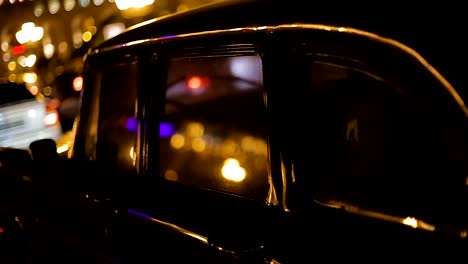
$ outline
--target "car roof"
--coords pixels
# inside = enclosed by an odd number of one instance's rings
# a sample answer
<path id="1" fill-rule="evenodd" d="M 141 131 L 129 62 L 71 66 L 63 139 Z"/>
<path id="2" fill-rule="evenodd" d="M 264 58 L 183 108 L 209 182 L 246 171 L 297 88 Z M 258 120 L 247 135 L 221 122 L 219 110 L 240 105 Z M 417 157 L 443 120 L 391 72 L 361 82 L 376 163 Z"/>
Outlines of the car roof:
<path id="1" fill-rule="evenodd" d="M 445 76 L 462 94 L 468 92 L 465 78 L 463 69 L 457 66 L 468 59 L 467 55 L 461 52 L 468 44 L 463 35 L 464 23 L 462 9 L 455 6 L 433 5 L 415 6 L 401 5 L 396 2 L 386 2 L 372 3 L 365 1 L 351 1 L 347 4 L 333 1 L 323 1 L 319 2 L 298 0 L 281 1 L 273 0 L 232 0 L 217 2 L 187 11 L 149 20 L 132 27 L 125 32 L 99 45 L 97 49 L 124 44 L 133 41 L 195 32 L 255 26 L 269 26 L 298 23 L 322 24 L 343 27 L 349 27 L 371 32 L 389 38 L 394 39 L 414 49 Z"/>

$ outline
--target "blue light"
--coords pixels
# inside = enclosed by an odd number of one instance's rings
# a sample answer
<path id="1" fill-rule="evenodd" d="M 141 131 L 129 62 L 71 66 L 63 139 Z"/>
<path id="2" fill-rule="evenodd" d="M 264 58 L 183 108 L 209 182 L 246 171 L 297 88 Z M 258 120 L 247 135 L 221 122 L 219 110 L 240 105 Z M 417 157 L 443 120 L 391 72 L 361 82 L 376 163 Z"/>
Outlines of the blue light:
<path id="1" fill-rule="evenodd" d="M 160 138 L 168 138 L 172 136 L 175 132 L 175 128 L 174 125 L 165 122 L 161 122 L 160 125 Z"/>
<path id="2" fill-rule="evenodd" d="M 137 130 L 138 123 L 135 117 L 129 117 L 126 121 L 126 127 L 129 131 L 134 132 Z"/>
<path id="3" fill-rule="evenodd" d="M 127 209 L 127 212 L 133 214 L 149 219 L 153 219 L 152 217 L 148 215 L 137 211 L 132 209 Z"/>

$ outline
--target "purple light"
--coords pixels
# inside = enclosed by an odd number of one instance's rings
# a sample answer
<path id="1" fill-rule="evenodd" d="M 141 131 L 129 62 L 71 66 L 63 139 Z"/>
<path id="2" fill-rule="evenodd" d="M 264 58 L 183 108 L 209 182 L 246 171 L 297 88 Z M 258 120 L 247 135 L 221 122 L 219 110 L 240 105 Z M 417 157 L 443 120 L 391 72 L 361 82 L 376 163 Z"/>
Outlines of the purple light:
<path id="1" fill-rule="evenodd" d="M 161 122 L 160 125 L 160 137 L 162 138 L 166 138 L 170 137 L 175 133 L 175 129 L 173 125 L 169 123 Z"/>
<path id="2" fill-rule="evenodd" d="M 129 117 L 126 121 L 126 127 L 129 131 L 133 132 L 137 130 L 137 127 L 138 123 L 135 117 Z"/>
<path id="3" fill-rule="evenodd" d="M 132 214 L 136 215 L 149 219 L 153 219 L 152 217 L 148 215 L 137 211 L 132 209 L 127 209 L 127 212 Z"/>
<path id="4" fill-rule="evenodd" d="M 160 39 L 169 39 L 177 37 L 177 35 L 170 35 L 166 36 L 160 37 Z"/>

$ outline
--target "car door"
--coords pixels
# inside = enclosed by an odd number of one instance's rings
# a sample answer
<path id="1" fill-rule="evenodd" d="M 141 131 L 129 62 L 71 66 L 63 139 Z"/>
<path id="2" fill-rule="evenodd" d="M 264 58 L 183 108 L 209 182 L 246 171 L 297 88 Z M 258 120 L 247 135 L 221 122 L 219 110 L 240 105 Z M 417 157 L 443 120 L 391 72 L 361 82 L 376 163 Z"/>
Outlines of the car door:
<path id="1" fill-rule="evenodd" d="M 124 205 L 122 201 L 126 193 L 122 186 L 130 185 L 138 175 L 140 156 L 136 154 L 140 139 L 138 130 L 139 126 L 137 119 L 138 107 L 137 84 L 138 64 L 135 55 L 125 51 L 90 58 L 84 73 L 84 86 L 80 110 L 74 130 L 76 134 L 75 141 L 69 154 L 71 159 L 61 161 L 55 166 L 56 176 L 48 185 L 49 204 L 55 206 L 47 213 L 53 226 L 53 230 L 49 232 L 66 243 L 67 247 L 87 256 L 88 261 L 109 261 L 116 254 L 112 249 L 112 237 L 115 229 L 113 224 L 117 216 L 115 212 Z"/>
<path id="2" fill-rule="evenodd" d="M 270 211 L 267 201 L 269 192 L 268 131 L 269 120 L 264 99 L 262 60 L 254 41 L 249 37 L 209 36 L 193 39 L 175 39 L 164 44 L 155 43 L 146 57 L 151 59 L 144 71 L 144 90 L 149 101 L 145 109 L 147 129 L 148 169 L 150 177 L 136 185 L 126 211 L 121 217 L 122 230 L 120 246 L 124 262 L 134 263 L 140 261 L 159 261 L 170 263 L 185 261 L 213 263 L 263 262 L 263 239 L 267 230 Z"/>
<path id="3" fill-rule="evenodd" d="M 398 42 L 357 30 L 331 27 L 294 25 L 279 28 L 275 37 L 279 45 L 270 50 L 281 63 L 274 64 L 276 74 L 268 75 L 275 81 L 269 80 L 277 92 L 269 97 L 277 107 L 273 127 L 279 130 L 272 144 L 277 141 L 281 147 L 281 161 L 283 170 L 285 218 L 278 225 L 283 235 L 277 235 L 273 242 L 273 258 L 286 263 L 303 263 L 304 259 L 325 257 L 331 260 L 350 259 L 362 261 L 374 261 L 378 259 L 397 260 L 404 258 L 430 259 L 436 256 L 460 256 L 466 247 L 466 186 L 467 164 L 466 154 L 467 112 L 462 100 L 450 84 L 414 51 Z M 264 59 L 269 63 L 267 54 Z"/>

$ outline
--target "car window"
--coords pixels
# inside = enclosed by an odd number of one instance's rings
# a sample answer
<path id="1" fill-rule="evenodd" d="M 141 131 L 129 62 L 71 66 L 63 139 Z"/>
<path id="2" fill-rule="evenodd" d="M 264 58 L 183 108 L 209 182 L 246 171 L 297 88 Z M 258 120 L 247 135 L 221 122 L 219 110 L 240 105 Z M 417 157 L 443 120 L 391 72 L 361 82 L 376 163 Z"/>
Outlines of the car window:
<path id="1" fill-rule="evenodd" d="M 130 64 L 120 64 L 114 66 L 102 75 L 101 84 L 101 94 L 99 104 L 99 117 L 97 151 L 97 159 L 108 161 L 120 167 L 134 167 L 136 160 L 135 147 L 138 124 L 136 118 L 136 94 L 137 88 L 136 67 L 136 63 Z"/>
<path id="2" fill-rule="evenodd" d="M 463 203 L 462 195 L 465 188 L 463 165 L 466 161 L 465 143 L 460 133 L 448 133 L 444 128 L 446 120 L 437 115 L 438 111 L 429 104 L 424 107 L 397 87 L 371 74 L 351 68 L 319 61 L 311 60 L 306 71 L 305 83 L 297 103 L 297 111 L 310 114 L 306 119 L 312 123 L 300 122 L 292 138 L 296 155 L 295 162 L 298 178 L 307 182 L 313 198 L 322 202 L 340 201 L 364 208 L 406 217 L 408 215 L 439 223 L 460 218 L 455 208 Z M 458 146 L 458 150 L 449 149 Z"/>
<path id="3" fill-rule="evenodd" d="M 310 98 L 309 111 L 313 113 L 314 126 L 310 127 L 308 135 L 304 135 L 296 144 L 310 147 L 310 153 L 303 152 L 303 156 L 317 164 L 315 187 L 319 193 L 324 192 L 329 196 L 351 202 L 365 203 L 369 196 L 369 192 L 376 190 L 370 181 L 384 178 L 385 170 L 382 170 L 388 156 L 387 150 L 392 146 L 391 137 L 387 137 L 395 127 L 395 116 L 400 109 L 390 109 L 393 105 L 391 100 L 396 98 L 396 94 L 391 94 L 391 89 L 388 85 L 365 74 L 348 68 L 333 64 L 314 62 L 309 64 L 308 72 L 312 73 L 306 81 L 306 86 L 303 92 L 305 98 Z"/>
<path id="4" fill-rule="evenodd" d="M 137 131 L 136 108 L 137 87 L 136 66 L 136 62 L 130 62 L 126 63 L 120 63 L 100 65 L 97 70 L 91 71 L 92 73 L 89 77 L 84 88 L 83 103 L 88 106 L 84 109 L 90 113 L 80 113 L 88 118 L 82 122 L 83 126 L 78 129 L 78 140 L 84 140 L 82 153 L 77 149 L 77 156 L 85 155 L 86 159 L 105 161 L 119 168 L 133 168 L 136 162 L 135 149 Z"/>
<path id="5" fill-rule="evenodd" d="M 6 83 L 4 84 L 0 84 L 0 105 L 15 103 L 20 101 L 27 100 L 32 100 L 36 98 L 29 92 L 25 86 L 19 84 L 13 83 Z"/>
<path id="6" fill-rule="evenodd" d="M 235 194 L 264 201 L 268 190 L 267 170 L 268 160 L 266 117 L 263 95 L 262 63 L 259 56 L 188 58 L 171 60 L 168 68 L 165 115 L 160 125 L 160 151 L 161 175 L 168 180 Z"/>

